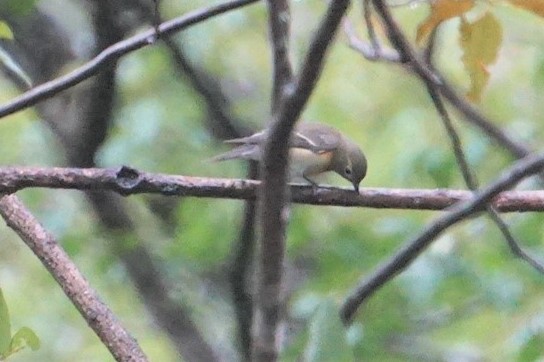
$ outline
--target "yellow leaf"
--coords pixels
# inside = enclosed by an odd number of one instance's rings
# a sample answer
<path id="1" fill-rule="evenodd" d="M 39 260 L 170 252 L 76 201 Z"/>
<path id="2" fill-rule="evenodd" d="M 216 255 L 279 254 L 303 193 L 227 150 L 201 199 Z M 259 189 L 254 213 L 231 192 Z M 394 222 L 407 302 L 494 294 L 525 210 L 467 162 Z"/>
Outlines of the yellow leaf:
<path id="1" fill-rule="evenodd" d="M 471 24 L 462 18 L 460 26 L 460 44 L 463 52 L 462 61 L 466 70 L 470 76 L 471 84 L 467 97 L 474 102 L 479 102 L 483 91 L 489 79 L 489 73 L 486 67 L 495 62 L 502 42 L 502 28 L 496 17 L 489 12 Z"/>
<path id="2" fill-rule="evenodd" d="M 13 34 L 11 29 L 5 21 L 0 20 L 0 38 L 11 40 L 13 40 Z"/>
<path id="3" fill-rule="evenodd" d="M 509 0 L 509 2 L 515 6 L 528 10 L 536 14 L 537 15 L 544 17 L 544 0 Z"/>
<path id="4" fill-rule="evenodd" d="M 489 78 L 489 73 L 483 64 L 476 64 L 474 69 L 471 74 L 471 86 L 469 90 L 466 95 L 468 99 L 474 103 L 478 103 L 481 101 L 481 97 L 484 89 L 488 82 Z"/>
<path id="5" fill-rule="evenodd" d="M 474 0 L 434 0 L 430 2 L 431 8 L 431 12 L 427 18 L 418 26 L 416 37 L 416 42 L 419 44 L 427 38 L 431 34 L 433 30 L 443 22 L 454 17 L 458 17 L 473 8 L 474 4 Z"/>

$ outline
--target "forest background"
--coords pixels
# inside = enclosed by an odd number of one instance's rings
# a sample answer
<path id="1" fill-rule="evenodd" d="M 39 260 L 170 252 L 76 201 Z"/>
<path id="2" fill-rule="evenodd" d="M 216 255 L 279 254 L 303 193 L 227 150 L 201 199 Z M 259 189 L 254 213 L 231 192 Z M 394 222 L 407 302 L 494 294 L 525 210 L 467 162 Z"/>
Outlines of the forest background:
<path id="1" fill-rule="evenodd" d="M 532 361 L 544 357 L 544 275 L 526 261 L 515 256 L 495 222 L 480 214 L 444 232 L 402 272 L 366 301 L 346 328 L 338 317 L 354 287 L 409 239 L 417 235 L 444 212 L 438 211 L 292 204 L 287 230 L 284 276 L 286 327 L 278 329 L 285 346 L 279 351 L 280 359 L 396 361 L 480 361 L 503 355 L 505 360 Z M 3 166 L 132 168 L 144 172 L 213 178 L 246 178 L 247 172 L 244 162 L 212 163 L 208 159 L 228 148 L 221 141 L 270 124 L 275 72 L 269 24 L 271 4 L 261 2 L 227 12 L 157 40 L 101 67 L 96 76 L 33 107 L 0 120 L 0 161 Z M 246 242 L 259 240 L 253 233 L 255 204 L 239 200 L 149 195 L 121 196 L 111 193 L 47 189 L 26 189 L 16 193 L 64 249 L 152 361 L 193 360 L 208 348 L 225 360 L 239 360 L 251 350 L 249 294 L 250 281 L 241 276 L 252 250 Z M 467 189 L 447 132 L 424 83 L 413 69 L 390 59 L 370 61 L 357 48 L 357 40 L 370 44 L 362 3 L 354 1 L 324 60 L 324 68 L 301 118 L 331 124 L 355 140 L 366 153 L 370 169 L 361 186 L 364 200 L 366 188 L 405 189 Z M 438 0 L 430 4 L 424 1 L 388 2 L 389 9 L 414 49 L 423 54 L 431 41 L 434 66 L 470 107 L 474 107 L 520 147 L 539 151 L 544 130 L 539 124 L 544 100 L 543 4 L 539 1 L 475 2 L 460 0 L 440 14 Z M 2 66 L 0 101 L 6 105 L 27 88 L 72 72 L 110 45 L 153 28 L 158 18 L 153 4 L 142 1 L 7 1 L 0 5 Z M 14 331 L 26 326 L 40 339 L 40 349 L 16 351 L 8 360 L 103 361 L 113 358 L 30 249 L 6 226 L 1 226 L 0 285 Z M 466 120 L 466 114 L 455 105 L 448 108 L 468 163 L 482 186 L 492 182 L 521 155 Z M 291 1 L 289 54 L 295 73 L 302 69 L 309 46 L 330 4 L 319 1 Z M 502 218 L 531 259 L 544 261 L 542 214 L 525 212 L 502 214 Z M 160 2 L 160 19 L 171 19 L 211 5 L 209 1 L 164 1 Z M 374 9 L 370 18 L 384 47 L 394 49 L 378 12 Z M 349 187 L 339 176 L 322 177 L 321 183 Z M 537 179 L 524 180 L 519 189 L 539 188 Z M 350 198 L 348 191 L 340 190 L 339 197 Z M 483 40 L 470 44 L 470 34 Z"/>

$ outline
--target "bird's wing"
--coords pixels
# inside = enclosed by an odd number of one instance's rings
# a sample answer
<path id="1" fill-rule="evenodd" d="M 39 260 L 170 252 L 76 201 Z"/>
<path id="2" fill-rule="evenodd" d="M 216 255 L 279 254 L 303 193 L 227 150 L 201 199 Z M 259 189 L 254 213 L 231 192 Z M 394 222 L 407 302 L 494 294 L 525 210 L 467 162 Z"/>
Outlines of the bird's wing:
<path id="1" fill-rule="evenodd" d="M 258 145 L 250 144 L 244 144 L 224 153 L 216 156 L 211 159 L 212 162 L 227 161 L 225 160 L 237 159 L 254 160 L 258 161 L 260 158 L 260 148 Z"/>
<path id="2" fill-rule="evenodd" d="M 339 146 L 341 139 L 339 132 L 332 128 L 321 124 L 309 123 L 302 123 L 294 130 L 291 142 L 291 147 L 296 147 L 308 149 L 315 153 L 321 153 L 334 150 Z"/>
<path id="3" fill-rule="evenodd" d="M 338 131 L 329 126 L 312 122 L 298 124 L 292 135 L 290 146 L 291 147 L 301 148 L 310 150 L 315 153 L 321 153 L 335 150 L 339 145 L 341 141 L 341 137 Z M 246 137 L 228 140 L 224 143 L 246 145 L 260 145 L 264 143 L 268 135 L 267 129 Z"/>
<path id="4" fill-rule="evenodd" d="M 252 145 L 264 143 L 265 139 L 266 141 L 267 134 L 266 129 L 262 131 L 258 132 L 247 137 L 240 138 L 228 140 L 225 141 L 225 143 L 236 144 L 254 144 Z"/>

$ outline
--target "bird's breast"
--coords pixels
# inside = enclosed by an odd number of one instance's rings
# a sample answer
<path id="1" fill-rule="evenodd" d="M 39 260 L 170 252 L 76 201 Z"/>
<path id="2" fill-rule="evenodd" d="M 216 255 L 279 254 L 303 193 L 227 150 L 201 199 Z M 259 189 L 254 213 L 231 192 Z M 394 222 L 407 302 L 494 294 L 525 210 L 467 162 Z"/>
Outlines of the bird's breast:
<path id="1" fill-rule="evenodd" d="M 301 148 L 290 148 L 290 155 L 291 169 L 294 174 L 301 175 L 312 175 L 327 171 L 330 169 L 332 158 L 332 152 L 315 153 L 307 149 Z"/>

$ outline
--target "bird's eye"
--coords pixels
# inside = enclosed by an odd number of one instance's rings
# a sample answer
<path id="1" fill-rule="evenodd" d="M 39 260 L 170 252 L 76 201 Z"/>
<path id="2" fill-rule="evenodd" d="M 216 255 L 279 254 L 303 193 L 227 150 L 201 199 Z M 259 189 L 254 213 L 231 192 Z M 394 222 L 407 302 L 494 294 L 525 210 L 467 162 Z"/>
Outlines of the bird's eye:
<path id="1" fill-rule="evenodd" d="M 351 168 L 347 167 L 345 170 L 345 174 L 347 175 L 351 175 L 352 171 Z"/>

